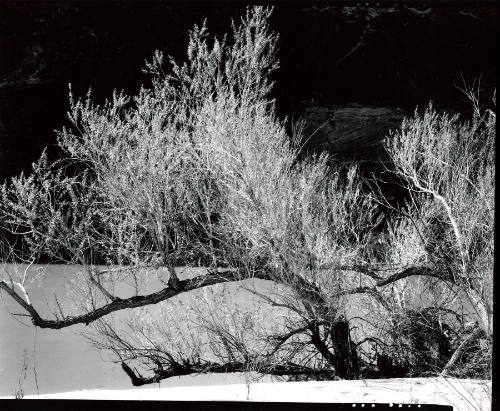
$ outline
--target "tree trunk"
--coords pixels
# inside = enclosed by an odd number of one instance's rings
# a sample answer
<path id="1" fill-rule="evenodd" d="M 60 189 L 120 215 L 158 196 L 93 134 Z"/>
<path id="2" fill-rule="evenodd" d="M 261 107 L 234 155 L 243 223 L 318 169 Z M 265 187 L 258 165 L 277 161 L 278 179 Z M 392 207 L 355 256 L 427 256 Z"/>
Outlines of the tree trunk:
<path id="1" fill-rule="evenodd" d="M 356 349 L 351 339 L 349 325 L 348 321 L 341 319 L 331 327 L 330 334 L 331 338 L 334 345 L 334 349 L 336 353 L 337 361 L 336 367 L 340 376 L 343 378 L 348 378 L 357 377 L 359 369 L 359 363 Z"/>

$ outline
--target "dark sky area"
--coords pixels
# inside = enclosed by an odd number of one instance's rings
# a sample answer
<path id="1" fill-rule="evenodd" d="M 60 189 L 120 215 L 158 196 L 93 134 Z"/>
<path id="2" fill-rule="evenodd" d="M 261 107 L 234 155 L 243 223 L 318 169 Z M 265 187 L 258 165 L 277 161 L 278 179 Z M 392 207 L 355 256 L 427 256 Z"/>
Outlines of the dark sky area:
<path id="1" fill-rule="evenodd" d="M 408 112 L 432 100 L 440 107 L 461 111 L 467 108 L 466 99 L 456 87 L 462 85 L 462 77 L 470 83 L 481 75 L 481 91 L 487 99 L 496 84 L 497 67 L 498 7 L 495 2 L 407 4 L 382 3 L 383 7 L 348 7 L 350 3 L 278 2 L 271 21 L 272 28 L 280 34 L 279 49 L 280 68 L 275 77 L 274 95 L 280 115 L 300 114 L 304 108 L 304 101 L 314 99 L 315 103 L 342 105 L 351 103 L 402 108 Z M 0 181 L 29 167 L 46 145 L 54 153 L 55 130 L 67 124 L 65 114 L 68 108 L 68 82 L 76 95 L 83 95 L 90 86 L 98 103 L 109 96 L 114 88 L 133 93 L 150 80 L 140 69 L 157 48 L 179 59 L 185 54 L 189 29 L 206 18 L 211 32 L 221 35 L 229 30 L 231 18 L 240 18 L 247 4 L 240 2 L 110 2 L 3 1 L 0 5 Z"/>

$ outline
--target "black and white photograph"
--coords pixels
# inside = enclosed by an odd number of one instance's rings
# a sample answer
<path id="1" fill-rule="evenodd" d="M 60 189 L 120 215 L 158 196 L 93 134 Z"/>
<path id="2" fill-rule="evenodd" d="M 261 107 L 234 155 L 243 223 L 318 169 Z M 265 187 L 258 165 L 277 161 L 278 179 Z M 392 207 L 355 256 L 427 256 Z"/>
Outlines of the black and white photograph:
<path id="1" fill-rule="evenodd" d="M 0 2 L 0 401 L 9 409 L 34 399 L 45 410 L 51 400 L 101 400 L 171 404 L 204 403 L 200 409 L 261 404 L 306 405 L 311 409 L 393 408 L 468 411 L 493 410 L 493 294 L 495 210 L 496 94 L 499 2 L 495 1 L 280 1 L 259 3 L 238 1 L 111 1 L 9 1 Z"/>

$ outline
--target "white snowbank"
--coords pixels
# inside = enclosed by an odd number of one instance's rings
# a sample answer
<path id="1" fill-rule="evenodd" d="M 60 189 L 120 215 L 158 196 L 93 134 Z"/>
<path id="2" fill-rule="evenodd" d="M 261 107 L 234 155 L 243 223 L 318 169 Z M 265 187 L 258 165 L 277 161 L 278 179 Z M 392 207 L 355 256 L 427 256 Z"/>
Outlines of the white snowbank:
<path id="1" fill-rule="evenodd" d="M 452 405 L 455 411 L 491 410 L 491 381 L 435 378 L 416 378 L 410 379 L 361 380 L 354 381 L 282 382 L 238 384 L 211 386 L 147 388 L 120 390 L 86 390 L 52 394 L 26 396 L 27 399 L 93 399 L 116 400 L 172 400 L 181 401 L 185 400 L 196 401 L 267 401 L 290 402 L 313 402 L 380 403 L 429 404 Z"/>

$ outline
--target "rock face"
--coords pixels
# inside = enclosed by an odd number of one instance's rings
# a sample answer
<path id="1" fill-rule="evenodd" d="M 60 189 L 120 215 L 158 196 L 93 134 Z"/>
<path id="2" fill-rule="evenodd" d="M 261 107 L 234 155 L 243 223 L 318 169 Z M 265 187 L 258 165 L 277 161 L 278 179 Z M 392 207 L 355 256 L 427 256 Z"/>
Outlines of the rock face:
<path id="1" fill-rule="evenodd" d="M 330 152 L 369 161 L 376 161 L 382 155 L 381 141 L 391 129 L 399 128 L 406 113 L 400 109 L 388 107 L 365 106 L 352 104 L 344 106 L 311 106 L 307 108 L 305 114 L 306 124 L 304 130 L 304 137 L 308 140 L 307 145 L 312 148 L 326 149 Z"/>
<path id="2" fill-rule="evenodd" d="M 272 92 L 280 119 L 304 110 L 301 101 L 314 97 L 320 109 L 311 108 L 311 118 L 323 118 L 322 110 L 333 111 L 335 130 L 323 129 L 311 139 L 320 145 L 327 143 L 340 152 L 362 150 L 364 143 L 376 140 L 391 126 L 392 107 L 401 107 L 409 112 L 432 101 L 437 105 L 467 113 L 471 104 L 457 87 L 464 88 L 464 79 L 468 85 L 481 76 L 482 102 L 490 102 L 497 76 L 498 5 L 491 2 L 459 2 L 449 6 L 399 3 L 393 6 L 356 7 L 298 2 L 285 2 L 276 6 L 270 21 L 270 28 L 281 36 L 278 45 L 280 68 L 272 75 L 276 85 Z M 117 89 L 134 96 L 142 85 L 149 88 L 150 78 L 141 71 L 145 59 L 150 59 L 156 49 L 181 61 L 185 59 L 188 30 L 207 19 L 209 31 L 220 37 L 230 29 L 230 21 L 244 15 L 246 6 L 243 2 L 225 2 L 224 7 L 215 7 L 207 2 L 77 2 L 50 1 L 46 2 L 0 2 L 0 119 L 3 125 L 0 135 L 0 180 L 30 169 L 44 147 L 55 155 L 56 134 L 52 131 L 68 124 L 65 113 L 68 109 L 68 83 L 71 83 L 75 97 L 84 96 L 90 86 L 99 105 Z M 348 101 L 360 103 L 363 107 L 347 106 Z"/>

